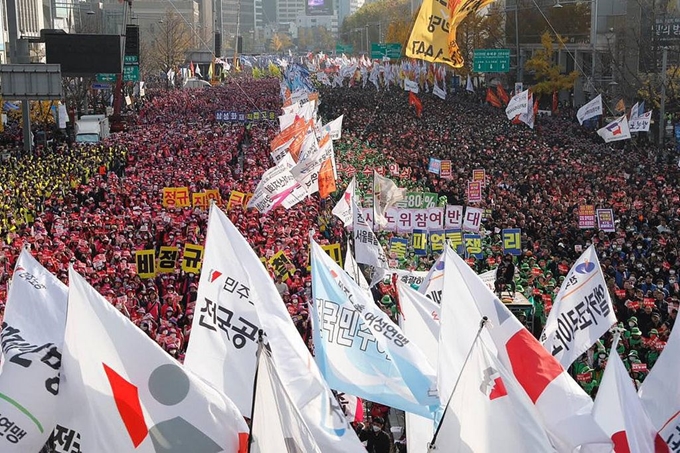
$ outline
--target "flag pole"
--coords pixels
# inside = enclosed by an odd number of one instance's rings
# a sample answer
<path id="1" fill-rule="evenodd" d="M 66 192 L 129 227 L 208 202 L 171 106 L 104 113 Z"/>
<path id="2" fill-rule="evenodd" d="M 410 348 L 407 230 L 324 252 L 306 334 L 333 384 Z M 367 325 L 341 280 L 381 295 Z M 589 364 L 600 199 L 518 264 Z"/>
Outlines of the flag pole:
<path id="1" fill-rule="evenodd" d="M 428 445 L 428 449 L 432 450 L 436 449 L 436 440 L 451 402 L 466 366 L 473 351 L 476 343 L 478 340 L 482 330 L 488 321 L 488 317 L 483 316 L 480 322 L 479 328 L 476 334 L 472 344 L 468 352 L 464 362 L 460 373 L 457 378 L 450 396 L 448 400 L 439 423 L 431 441 Z"/>
<path id="2" fill-rule="evenodd" d="M 259 369 L 259 362 L 260 354 L 263 353 L 263 331 L 261 328 L 258 332 L 258 347 L 256 355 L 256 359 L 257 363 L 254 378 L 254 382 L 252 400 L 251 416 L 250 420 L 248 442 L 248 453 L 251 453 L 251 451 L 254 439 L 253 438 L 253 428 L 255 413 L 255 405 L 257 389 L 257 384 Z"/>

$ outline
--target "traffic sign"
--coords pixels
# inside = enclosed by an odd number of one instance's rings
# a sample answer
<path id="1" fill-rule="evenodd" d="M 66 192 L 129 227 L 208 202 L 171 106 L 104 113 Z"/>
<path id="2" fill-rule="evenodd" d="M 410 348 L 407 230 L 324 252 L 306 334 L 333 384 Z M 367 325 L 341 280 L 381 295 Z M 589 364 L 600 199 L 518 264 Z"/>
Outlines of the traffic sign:
<path id="1" fill-rule="evenodd" d="M 402 52 L 402 47 L 401 43 L 371 43 L 371 59 L 381 59 L 385 57 L 392 59 L 400 59 Z"/>
<path id="2" fill-rule="evenodd" d="M 97 90 L 103 90 L 110 89 L 111 87 L 111 85 L 107 83 L 95 83 L 93 84 L 92 85 L 92 89 Z"/>
<path id="3" fill-rule="evenodd" d="M 127 64 L 138 64 L 139 62 L 139 56 L 137 55 L 125 55 L 124 58 L 124 63 Z"/>
<path id="4" fill-rule="evenodd" d="M 140 80 L 140 76 L 139 65 L 124 65 L 123 70 L 123 82 L 136 82 Z"/>
<path id="5" fill-rule="evenodd" d="M 510 49 L 475 49 L 473 63 L 474 72 L 485 73 L 489 72 L 494 73 L 505 72 L 509 72 L 510 64 Z"/>
<path id="6" fill-rule="evenodd" d="M 336 54 L 341 54 L 343 53 L 348 54 L 352 54 L 353 52 L 353 46 L 350 44 L 336 44 Z"/>
<path id="7" fill-rule="evenodd" d="M 115 82 L 116 80 L 116 74 L 110 73 L 98 73 L 100 74 L 96 74 L 96 78 L 97 82 Z"/>

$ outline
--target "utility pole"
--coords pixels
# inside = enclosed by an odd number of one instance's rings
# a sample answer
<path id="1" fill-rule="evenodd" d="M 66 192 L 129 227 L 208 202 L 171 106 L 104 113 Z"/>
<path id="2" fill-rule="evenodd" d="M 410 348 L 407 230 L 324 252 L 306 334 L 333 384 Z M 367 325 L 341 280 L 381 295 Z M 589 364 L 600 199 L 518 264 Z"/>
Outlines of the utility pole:
<path id="1" fill-rule="evenodd" d="M 591 7 L 591 37 L 590 37 L 592 49 L 591 50 L 592 54 L 591 55 L 591 96 L 594 96 L 595 92 L 596 63 L 596 54 L 597 32 L 597 25 L 598 5 L 597 0 L 592 0 Z"/>
<path id="2" fill-rule="evenodd" d="M 665 106 L 666 98 L 667 68 L 667 56 L 668 48 L 664 46 L 662 50 L 662 58 L 661 81 L 660 109 L 659 128 L 659 145 L 662 151 L 664 147 L 665 135 Z"/>
<path id="3" fill-rule="evenodd" d="M 7 10 L 8 31 L 9 39 L 9 58 L 11 64 L 30 64 L 29 40 L 19 36 L 19 24 L 17 10 L 17 0 L 6 0 Z M 30 102 L 27 100 L 22 100 L 23 133 L 24 151 L 29 154 L 32 148 L 30 117 Z"/>
<path id="4" fill-rule="evenodd" d="M 518 19 L 518 12 L 519 6 L 516 1 L 515 8 L 515 12 L 514 16 L 515 22 L 515 30 L 516 50 L 516 54 L 517 54 L 516 58 L 517 66 L 516 70 L 517 74 L 517 82 L 523 82 L 523 71 L 521 59 L 521 54 L 519 38 Z"/>

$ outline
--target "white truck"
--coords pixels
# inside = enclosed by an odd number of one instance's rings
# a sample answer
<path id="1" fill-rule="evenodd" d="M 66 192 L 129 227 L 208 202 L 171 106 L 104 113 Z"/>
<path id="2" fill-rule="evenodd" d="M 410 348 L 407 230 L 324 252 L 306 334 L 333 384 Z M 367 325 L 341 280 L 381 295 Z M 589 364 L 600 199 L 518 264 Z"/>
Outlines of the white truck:
<path id="1" fill-rule="evenodd" d="M 76 136 L 75 138 L 77 143 L 97 143 L 110 136 L 110 132 L 109 120 L 106 115 L 83 115 L 80 119 L 76 121 Z"/>

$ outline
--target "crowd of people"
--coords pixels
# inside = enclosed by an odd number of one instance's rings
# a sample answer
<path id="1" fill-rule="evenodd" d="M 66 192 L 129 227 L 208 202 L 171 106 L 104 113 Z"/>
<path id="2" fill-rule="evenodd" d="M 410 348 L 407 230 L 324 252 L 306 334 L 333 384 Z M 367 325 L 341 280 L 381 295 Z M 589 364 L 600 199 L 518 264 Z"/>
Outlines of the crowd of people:
<path id="1" fill-rule="evenodd" d="M 503 228 L 522 228 L 522 255 L 514 259 L 514 287 L 534 305 L 535 334 L 539 335 L 550 305 L 572 263 L 588 245 L 595 243 L 623 334 L 619 349 L 636 380 L 642 381 L 663 348 L 676 318 L 680 291 L 677 273 L 680 263 L 676 233 L 680 227 L 680 195 L 677 165 L 659 158 L 656 149 L 631 142 L 614 146 L 603 142 L 593 131 L 580 127 L 571 111 L 562 110 L 558 116 L 538 118 L 536 130 L 509 122 L 502 111 L 484 104 L 480 93 L 450 92 L 446 101 L 421 93 L 422 115 L 416 115 L 405 92 L 394 89 L 378 91 L 371 85 L 320 89 L 319 115 L 325 123 L 344 113 L 342 138 L 334 143 L 340 169 L 337 193 L 325 201 L 316 195 L 288 210 L 280 207 L 267 216 L 235 204 L 226 213 L 261 257 L 268 258 L 283 250 L 292 264 L 284 276 L 269 267 L 277 287 L 304 339 L 311 339 L 307 303 L 311 297 L 307 231 L 314 229 L 321 244 L 345 244 L 345 228 L 330 212 L 352 175 L 357 175 L 360 195 L 371 194 L 371 177 L 362 171 L 396 162 L 403 171 L 393 179 L 400 187 L 437 193 L 449 203 L 465 205 L 467 183 L 474 168 L 484 168 L 488 177 L 482 206 L 491 212 L 483 222 L 484 260 L 469 261 L 478 273 L 501 265 L 504 256 L 499 233 Z M 70 263 L 113 304 L 180 361 L 189 339 L 199 276 L 180 269 L 142 280 L 135 267 L 135 251 L 204 243 L 208 210 L 199 207 L 177 208 L 162 206 L 164 187 L 188 187 L 191 193 L 217 188 L 220 196 L 219 206 L 226 211 L 231 192 L 252 193 L 263 172 L 271 166 L 269 141 L 278 133 L 278 122 L 225 123 L 215 121 L 215 111 L 280 111 L 279 80 L 274 78 L 256 80 L 243 78 L 204 90 L 147 90 L 147 98 L 127 133 L 114 134 L 102 144 L 40 149 L 29 155 L 13 154 L 0 171 L 2 241 L 0 299 L 4 302 L 14 263 L 23 246 L 29 246 L 44 266 L 66 282 Z M 571 371 L 594 396 L 612 338 L 608 334 Z M 615 210 L 616 233 L 579 229 L 576 211 L 584 203 Z M 428 270 L 437 255 L 416 256 L 411 250 L 399 263 L 406 269 Z M 454 171 L 450 180 L 428 172 L 428 158 L 452 159 Z M 376 293 L 376 303 L 395 314 L 393 298 Z M 383 246 L 396 233 L 377 232 Z"/>

